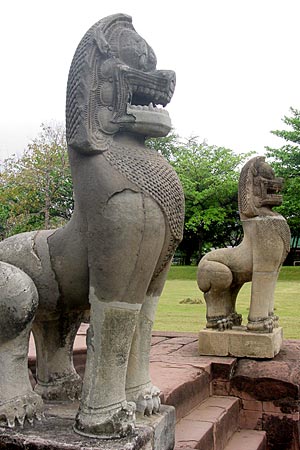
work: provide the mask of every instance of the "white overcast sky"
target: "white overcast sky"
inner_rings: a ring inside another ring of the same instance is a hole
[[[68,71],[73,54],[81,38],[90,26],[102,17],[119,12],[131,15],[136,29],[154,49],[158,60],[158,68],[176,70],[177,84],[173,99],[168,108],[175,129],[182,137],[197,136],[211,144],[228,147],[237,152],[253,150],[262,155],[265,145],[282,146],[282,141],[270,134],[270,130],[282,128],[282,117],[289,114],[289,106],[300,108],[300,59],[299,55],[300,15],[300,0],[153,0],[149,1],[137,0],[83,0],[2,0],[0,7],[1,70],[0,75],[1,102],[0,117],[0,159],[23,150],[31,139],[37,135],[41,123],[53,120],[64,121],[65,94]]]

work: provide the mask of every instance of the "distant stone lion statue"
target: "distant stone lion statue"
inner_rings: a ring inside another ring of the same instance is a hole
[[[204,293],[207,309],[207,322],[206,327],[222,330],[242,323],[242,316],[236,312],[236,301],[238,293],[244,283],[252,280],[250,307],[247,326],[248,331],[261,332],[272,332],[273,328],[278,326],[278,318],[274,313],[274,291],[280,268],[289,251],[290,245],[290,232],[286,220],[278,213],[271,209],[282,203],[281,191],[283,182],[283,178],[276,178],[270,165],[265,162],[265,158],[259,156],[253,158],[245,164],[241,172],[238,191],[239,199],[239,210],[244,232],[243,242],[237,247],[214,250],[205,255],[201,260],[198,266],[198,286]]]
[[[4,283],[15,292],[13,308],[9,307],[9,297],[0,293],[0,330],[9,322],[12,326],[0,332],[0,350],[6,363],[0,370],[0,425],[11,426],[40,416],[42,408],[41,396],[49,401],[81,397],[74,430],[83,435],[104,438],[122,437],[132,432],[135,422],[135,409],[142,414],[153,414],[160,408],[159,389],[151,384],[149,372],[149,356],[152,327],[156,308],[175,249],[183,237],[184,197],[178,176],[161,155],[145,146],[145,137],[166,136],[171,128],[170,116],[163,108],[171,99],[175,86],[175,72],[156,69],[156,58],[152,49],[135,30],[129,16],[118,14],[102,19],[88,30],[76,50],[70,69],[67,88],[66,119],[67,140],[74,187],[75,209],[70,222],[61,229],[23,233],[9,238],[0,243],[0,259],[8,264],[2,266]],[[80,323],[90,315],[90,324],[87,336],[87,360],[83,385],[73,366],[72,353],[74,339]],[[32,327],[37,353],[37,384],[33,392],[29,383],[27,371],[28,336]],[[13,276],[5,277],[11,270],[16,271],[20,280],[24,279],[24,293],[16,290]],[[10,379],[8,373],[17,374]]]

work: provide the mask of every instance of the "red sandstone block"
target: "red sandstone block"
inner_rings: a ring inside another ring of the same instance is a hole
[[[209,399],[208,399],[207,403],[211,406],[216,406],[221,407],[227,409],[231,408],[234,404],[238,403],[238,399],[234,397],[224,396],[214,396]]]
[[[178,420],[185,416],[189,411],[209,396],[209,376],[205,371],[187,364],[176,364],[175,362],[166,364],[165,362],[152,362],[150,366],[150,371],[152,382],[161,389],[162,393],[161,399],[163,403],[177,407],[176,408],[176,416]]]
[[[239,410],[239,400],[231,397],[219,397],[215,396],[209,398],[203,402],[187,415],[185,419],[195,423],[195,428],[199,424],[207,423],[212,425],[213,429],[215,446],[215,450],[222,450],[232,435],[237,429]]]
[[[167,338],[166,337],[158,336],[152,336],[151,343],[152,346],[159,344],[161,342],[166,341]]]
[[[270,402],[262,402],[263,410],[264,412],[269,413],[281,413],[281,411],[280,407],[275,406],[273,402],[269,401]]]
[[[34,340],[32,332],[30,335],[29,346],[28,355],[28,359],[31,361],[35,360],[36,356],[36,352]]]
[[[230,395],[233,396],[238,397],[245,400],[256,400],[255,398],[246,392],[244,391],[239,390],[235,388],[231,388],[230,391]]]
[[[79,351],[86,351],[86,335],[84,334],[77,334],[74,343],[74,350],[78,352]]]
[[[261,428],[262,413],[261,411],[257,411],[243,410],[243,408],[240,412],[239,417],[239,427],[243,429],[260,430]]]
[[[183,345],[181,344],[172,344],[170,343],[171,339],[169,339],[151,347],[150,358],[152,357],[156,357],[160,355],[166,355],[171,354],[175,352],[179,349],[183,347]]]
[[[262,412],[263,410],[263,402],[255,400],[248,400],[242,399],[242,408],[245,410],[259,411]]]
[[[266,450],[266,433],[262,431],[246,430],[241,430],[236,432],[230,440],[226,446],[224,450]]]
[[[220,379],[228,381],[231,379],[233,373],[237,363],[237,359],[236,358],[228,357],[213,357],[211,358],[212,370],[212,374],[214,379]]]
[[[89,329],[89,324],[87,323],[82,323],[77,333],[77,334],[82,335],[86,335],[87,331],[88,327]]]
[[[183,418],[176,426],[175,441],[175,449],[180,450],[192,449],[207,450],[214,450],[213,425],[207,422],[197,422]]]
[[[213,380],[211,384],[211,395],[221,396],[225,396],[229,395],[230,389],[230,381],[224,381],[220,380],[216,379],[218,380]]]
[[[193,337],[189,336],[182,336],[178,337],[170,338],[168,341],[169,343],[174,345],[175,344],[185,345],[188,344],[195,342],[199,343],[198,342],[198,338]]]

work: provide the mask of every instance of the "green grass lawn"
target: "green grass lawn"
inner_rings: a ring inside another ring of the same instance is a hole
[[[196,267],[172,266],[169,273],[159,304],[154,325],[154,330],[163,331],[170,331],[197,332],[205,326],[206,306],[202,292],[199,290],[196,281]],[[275,312],[280,318],[280,325],[283,329],[285,339],[300,339],[300,267],[283,267],[281,270],[275,293]],[[246,283],[242,288],[238,296],[237,303],[237,312],[242,314],[245,323],[248,315],[251,283]]]

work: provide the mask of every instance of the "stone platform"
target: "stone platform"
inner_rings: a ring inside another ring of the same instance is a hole
[[[0,428],[0,448],[10,450],[24,449],[37,450],[89,450],[93,449],[98,450],[172,450],[174,447],[175,425],[175,411],[173,407],[169,406],[162,406],[160,413],[150,418],[146,417],[137,421],[137,426],[134,435],[126,438],[114,440],[104,440],[84,437],[75,433],[73,430],[74,421],[78,408],[77,402],[71,403],[47,403],[45,409],[45,419],[39,422],[35,422],[34,427],[26,423],[22,429],[14,429]]]
[[[283,332],[281,327],[275,328],[272,333],[258,333],[246,331],[246,327],[239,326],[241,327],[233,327],[233,329],[221,331],[210,329],[204,329],[199,332],[199,354],[202,355],[227,356],[257,358],[272,358],[279,353],[283,340]]]

